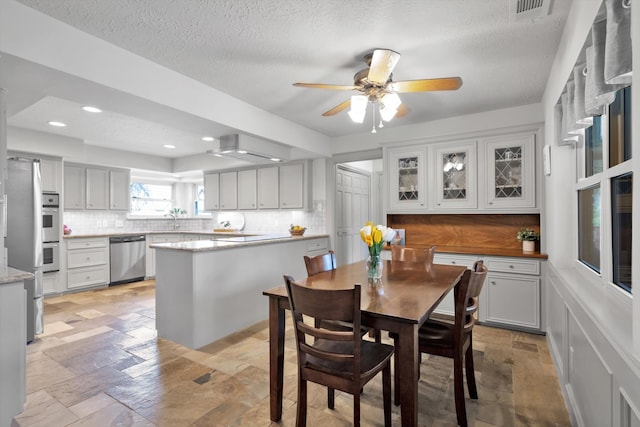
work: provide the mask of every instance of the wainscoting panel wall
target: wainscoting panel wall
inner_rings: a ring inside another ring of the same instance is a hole
[[[563,274],[562,279],[554,267],[550,262],[547,266],[546,285],[547,292],[546,305],[547,327],[547,339],[573,425],[583,427],[640,427],[640,361],[622,353],[609,334],[597,321],[593,311],[601,308],[591,306],[583,295],[586,284],[577,275]]]

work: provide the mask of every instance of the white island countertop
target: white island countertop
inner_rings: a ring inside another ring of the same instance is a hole
[[[194,252],[210,251],[223,249],[244,247],[245,246],[253,246],[265,244],[286,243],[293,241],[308,240],[329,237],[325,234],[298,236],[293,237],[287,233],[285,234],[272,234],[230,237],[224,236],[217,237],[213,240],[201,240],[180,242],[151,244],[149,248]]]
[[[156,258],[156,327],[159,338],[167,339],[190,348],[199,348],[266,319],[268,315],[268,302],[262,295],[262,291],[284,284],[282,275],[287,274],[296,277],[307,277],[304,257],[326,253],[330,248],[329,236],[325,234],[290,237],[288,232],[256,236],[224,237],[208,240],[152,244]]]
[[[18,282],[33,278],[33,274],[31,273],[6,266],[0,266],[0,285]]]

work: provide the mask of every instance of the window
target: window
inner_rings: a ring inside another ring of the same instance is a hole
[[[612,284],[627,292],[632,293],[631,267],[632,263],[632,190],[633,186],[631,136],[631,87],[617,91],[615,101],[607,107],[605,116],[594,117],[593,126],[585,130],[583,148],[582,152],[584,169],[583,176],[577,182],[578,261],[602,276],[598,280],[608,284]]]
[[[612,238],[613,270],[613,283],[619,286],[631,293],[631,250],[632,216],[632,174],[628,173],[612,179],[611,184]]]
[[[578,191],[578,208],[579,216],[578,220],[579,260],[595,271],[600,273],[600,187],[593,187],[584,189]]]
[[[585,130],[585,176],[591,176],[603,172],[602,143],[601,116],[593,117],[593,125]]]
[[[153,184],[142,182],[132,182],[130,186],[131,200],[131,214],[145,216],[161,216],[166,214],[173,206],[172,195],[173,197],[173,188],[172,184]]]
[[[616,98],[609,108],[609,164],[611,168],[627,160],[631,159],[631,86],[617,92]]]

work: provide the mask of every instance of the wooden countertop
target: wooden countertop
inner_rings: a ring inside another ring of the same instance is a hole
[[[502,248],[490,248],[462,246],[450,246],[434,245],[436,253],[475,255],[499,256],[510,257],[527,258],[548,259],[548,254],[539,252],[524,252],[520,249]],[[414,245],[406,247],[424,248],[429,247],[428,245]],[[390,245],[384,248],[390,251]]]

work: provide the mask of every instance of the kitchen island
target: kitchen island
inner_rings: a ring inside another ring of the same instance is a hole
[[[268,308],[261,291],[283,284],[283,274],[289,274],[295,277],[306,277],[306,270],[303,259],[303,255],[316,255],[330,250],[328,235],[316,235],[296,237],[281,235],[270,235],[234,237],[221,237],[214,240],[205,240],[155,244],[150,247],[156,250],[156,327],[159,338],[167,339],[191,348],[198,348],[268,318]]]

